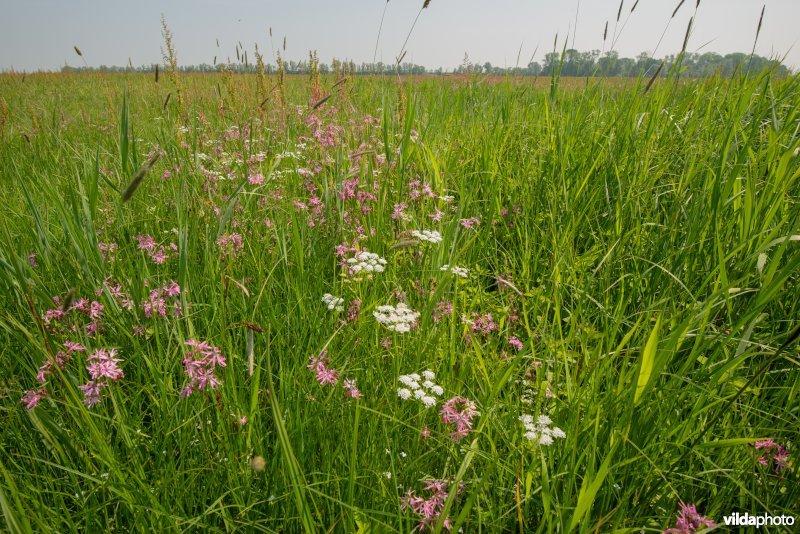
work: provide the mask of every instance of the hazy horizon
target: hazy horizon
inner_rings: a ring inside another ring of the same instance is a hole
[[[252,61],[255,43],[269,61],[287,38],[286,60],[307,60],[309,50],[317,50],[321,61],[328,64],[333,57],[361,62],[395,62],[422,4],[422,0],[342,0],[336,3],[301,0],[288,4],[271,1],[174,0],[163,5],[155,0],[141,1],[133,11],[127,6],[78,0],[68,3],[55,0],[31,0],[23,3],[4,0],[6,7],[0,26],[0,70],[57,70],[66,65],[98,67],[161,63],[161,14],[165,16],[174,39],[179,65],[195,65],[236,59],[235,47],[240,41]],[[503,67],[524,66],[552,51],[555,35],[559,35],[559,52],[567,35],[569,47],[584,51],[613,49],[626,58],[645,52],[656,57],[679,53],[690,17],[695,17],[688,52],[750,53],[762,7],[766,6],[762,29],[755,52],[761,56],[785,58],[783,63],[796,71],[800,65],[795,21],[800,19],[800,3],[795,0],[703,0],[696,10],[697,0],[687,0],[672,20],[671,15],[680,1],[640,0],[631,14],[635,0],[623,0],[620,21],[616,23],[620,0],[571,0],[567,2],[506,0],[489,3],[476,0],[435,0],[422,12],[406,47],[405,61],[433,68],[453,69],[461,64],[466,53],[472,62]],[[386,11],[380,38],[376,43],[384,7]],[[603,44],[603,30],[608,20],[608,39]],[[76,55],[73,46],[81,48],[83,59]]]

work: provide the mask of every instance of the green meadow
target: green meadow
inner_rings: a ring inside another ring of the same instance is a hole
[[[330,74],[276,74],[82,73],[0,75],[0,432],[0,507],[7,532],[442,532],[660,532],[674,526],[684,504],[716,524],[731,512],[797,515],[800,298],[800,78],[743,70],[728,78],[683,79],[679,67],[657,81],[464,76],[351,76],[345,66]]]

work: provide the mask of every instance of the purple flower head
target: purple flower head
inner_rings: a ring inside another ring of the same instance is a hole
[[[716,523],[703,516],[698,513],[694,504],[688,505],[681,502],[680,505],[681,509],[677,517],[676,526],[664,531],[664,534],[690,534],[702,529],[707,528],[715,527]]]
[[[358,399],[363,398],[363,394],[357,388],[355,379],[345,379],[342,386],[346,389],[345,397]]]
[[[778,474],[789,468],[788,458],[789,454],[787,450],[781,445],[771,439],[753,442],[752,444],[756,450],[761,450],[761,455],[758,459],[758,462],[765,467],[773,467],[775,473]]]
[[[316,380],[322,385],[328,384],[333,385],[338,381],[339,375],[335,369],[328,367],[330,360],[327,356],[327,350],[322,352],[319,356],[310,356],[311,363],[306,366],[311,371],[315,373]]]
[[[521,351],[523,348],[523,343],[515,336],[511,336],[513,337],[509,338],[508,343],[518,351]]]
[[[86,383],[86,384],[78,387],[84,392],[84,397],[83,401],[86,406],[91,408],[101,402],[101,392],[108,384],[105,382],[99,382],[92,380]]]
[[[463,397],[454,397],[445,402],[440,413],[443,422],[447,424],[455,424],[456,428],[450,435],[455,441],[459,441],[466,436],[472,431],[472,421],[474,417],[480,415],[474,402]]]
[[[197,391],[201,391],[218,388],[222,383],[214,373],[217,367],[226,367],[226,361],[220,349],[204,341],[189,339],[184,344],[191,348],[185,352],[185,357],[183,361],[184,371],[189,380],[189,384],[182,390],[181,397],[186,397]]]
[[[43,386],[37,389],[26,390],[23,397],[21,401],[25,406],[25,410],[30,410],[37,406],[40,401],[47,397],[47,392],[45,386]]]
[[[444,508],[448,496],[449,482],[444,480],[426,480],[423,491],[431,493],[427,498],[416,495],[413,489],[409,489],[406,494],[401,500],[401,509],[409,509],[420,516],[420,523],[418,527],[421,530],[432,529],[438,521]],[[452,520],[447,516],[443,522],[444,529],[450,530],[452,526]],[[463,484],[459,482],[458,493],[460,494],[463,489]]]
[[[97,381],[102,378],[106,378],[113,381],[118,380],[124,376],[123,372],[117,365],[124,360],[114,357],[118,354],[115,348],[109,349],[97,349],[91,355],[87,357],[88,364],[86,368],[93,380]]]

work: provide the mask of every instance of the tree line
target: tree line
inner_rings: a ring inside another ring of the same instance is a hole
[[[558,72],[564,77],[585,77],[589,76],[626,77],[649,76],[657,72],[662,64],[660,75],[666,76],[679,59],[682,75],[690,77],[704,77],[716,75],[731,76],[738,70],[750,68],[754,70],[773,69],[780,75],[787,76],[793,73],[777,59],[742,53],[732,53],[724,55],[712,52],[702,53],[687,53],[680,56],[668,55],[659,60],[643,52],[634,58],[620,57],[617,51],[603,52],[596,50],[581,52],[572,48],[560,53],[547,53],[542,61],[532,61],[525,67],[499,67],[489,63],[472,63],[466,55],[460,67],[453,69],[431,69],[424,66],[408,62],[398,64],[381,62],[371,63],[338,62],[334,60],[333,64],[346,65],[349,71],[359,75],[380,74],[481,74],[527,76],[545,76]],[[226,69],[236,73],[254,73],[258,67],[244,60],[234,63],[217,63],[180,66],[178,71],[190,73],[218,72]],[[157,64],[135,66],[130,65],[124,67],[102,65],[98,67],[78,66],[65,66],[60,70],[74,72],[92,71],[101,72],[153,72]],[[311,68],[309,61],[283,60],[283,70],[290,74],[308,74]],[[317,69],[322,75],[334,72],[334,66],[319,62]],[[264,68],[266,73],[275,73],[278,69],[276,65],[266,64]]]

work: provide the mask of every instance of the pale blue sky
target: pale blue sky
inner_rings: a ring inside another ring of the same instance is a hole
[[[318,50],[321,61],[329,63],[332,57],[371,62],[385,0],[142,0],[135,2],[88,0],[0,0],[0,70],[58,69],[65,64],[83,65],[71,47],[78,45],[89,65],[127,65],[129,57],[135,65],[160,62],[160,17],[163,12],[174,35],[179,64],[211,63],[215,56],[235,59],[235,44],[241,42],[253,60],[252,47],[257,42],[267,58],[272,55],[268,30],[271,26],[276,50],[287,36],[286,59],[306,59],[309,48]],[[466,52],[473,62],[514,67],[521,46],[520,66],[526,64],[538,45],[537,60],[552,48],[555,35],[573,37],[578,0],[432,0],[430,7],[424,11],[410,39],[406,60],[433,68],[441,66],[447,69],[460,65]],[[756,51],[762,55],[787,54],[786,63],[796,69],[800,66],[800,0],[703,0],[697,13],[689,50],[725,53],[751,50],[762,5],[766,5],[764,24]],[[641,0],[622,31],[635,0],[625,0],[615,48],[623,56],[633,57],[644,51],[653,52],[679,0]],[[581,0],[574,45],[579,50],[601,49],[604,24],[609,20],[609,48],[620,0]],[[390,0],[377,53],[378,61],[391,62],[400,49],[423,0]],[[696,0],[687,0],[669,27],[661,46],[655,52],[657,57],[679,51],[689,18],[694,15]]]

